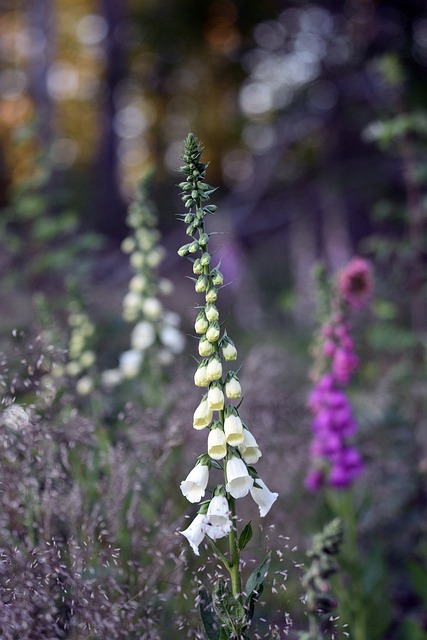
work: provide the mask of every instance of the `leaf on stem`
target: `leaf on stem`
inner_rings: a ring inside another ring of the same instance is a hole
[[[238,547],[241,552],[246,546],[251,539],[252,537],[252,531],[251,522],[249,522],[244,528],[242,531],[238,541]]]
[[[221,640],[221,630],[220,625],[214,614],[211,595],[204,587],[201,587],[199,591],[199,599],[200,597],[199,607],[200,615],[207,640]]]

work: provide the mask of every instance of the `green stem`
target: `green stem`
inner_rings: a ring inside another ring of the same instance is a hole
[[[231,562],[230,563],[230,574],[231,578],[233,595],[241,602],[242,600],[242,586],[240,570],[240,555],[238,545],[236,519],[236,514],[235,501],[233,497],[229,496],[229,502],[232,522],[234,523],[229,535],[229,545]]]

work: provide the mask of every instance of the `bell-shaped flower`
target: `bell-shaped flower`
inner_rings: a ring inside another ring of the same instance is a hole
[[[207,396],[209,408],[213,411],[221,411],[224,407],[224,395],[221,386],[218,384],[213,383],[209,387],[208,395]]]
[[[227,479],[226,490],[233,497],[237,499],[246,496],[253,485],[254,481],[252,477],[250,476],[246,465],[240,457],[233,456],[227,461],[226,468],[226,475]]]
[[[217,460],[221,460],[226,456],[227,452],[227,445],[225,435],[220,423],[214,423],[209,433],[207,446],[208,454],[212,459]]]
[[[198,514],[189,526],[188,528],[180,532],[184,537],[186,537],[193,550],[196,555],[200,555],[198,547],[203,540],[205,536],[204,525],[207,517],[203,514]]]
[[[237,350],[232,340],[227,336],[226,336],[222,342],[221,346],[222,350],[222,355],[226,361],[235,361],[237,358]]]
[[[229,505],[226,497],[222,495],[214,495],[209,504],[203,527],[206,534],[213,540],[224,537],[230,533],[232,526],[232,522],[229,516],[230,512]]]
[[[263,517],[267,514],[271,507],[278,497],[278,493],[270,491],[265,484],[260,478],[256,478],[254,485],[250,489],[251,496],[259,507],[260,516]]]
[[[211,423],[212,419],[212,412],[209,406],[206,395],[200,403],[196,409],[194,413],[193,420],[193,427],[198,430],[200,430],[206,427]]]
[[[212,343],[217,342],[218,339],[220,334],[220,327],[217,321],[214,323],[209,325],[209,327],[207,330],[206,334],[206,338]]]
[[[202,464],[197,464],[190,472],[185,480],[181,482],[180,487],[182,494],[192,503],[197,503],[201,500],[205,493],[209,478],[209,466]]]
[[[240,418],[235,410],[227,414],[225,418],[224,423],[224,430],[226,437],[227,444],[233,446],[237,446],[243,443],[244,438],[243,431],[243,425]]]
[[[200,356],[205,357],[210,356],[214,352],[214,348],[213,344],[209,341],[205,335],[200,338],[198,346],[198,351]]]
[[[243,442],[237,447],[243,459],[246,464],[256,464],[262,455],[255,438],[246,427],[243,431]]]
[[[213,323],[217,321],[219,317],[219,312],[217,308],[214,304],[210,303],[208,303],[205,307],[205,313],[207,320],[211,323]]]
[[[194,380],[195,386],[202,387],[208,386],[209,382],[207,375],[207,366],[208,362],[206,360],[202,360],[199,365],[194,375]]]
[[[198,315],[195,322],[195,332],[198,334],[205,334],[209,326],[209,323],[205,314],[204,310],[201,310]]]
[[[222,376],[222,365],[220,360],[218,356],[213,356],[209,361],[207,367],[206,374],[208,381],[212,381],[220,379]]]
[[[230,372],[227,376],[225,387],[225,391],[227,398],[232,399],[239,399],[241,396],[241,392],[242,392],[240,383],[237,377],[234,372]]]

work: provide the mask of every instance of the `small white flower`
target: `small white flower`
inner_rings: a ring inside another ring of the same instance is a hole
[[[94,363],[96,358],[95,359],[95,354],[94,352],[90,350],[86,350],[81,354],[80,359],[80,363],[83,368],[87,368],[91,367]]]
[[[19,406],[21,405],[12,404],[4,410],[1,416],[0,420],[3,425],[14,431],[17,431],[28,426],[30,419],[28,414],[23,407]]]
[[[253,486],[251,487],[250,492],[252,497],[258,506],[259,506],[260,516],[263,517],[267,514],[271,507],[278,497],[278,493],[270,491],[265,484],[260,478],[256,478],[255,482],[260,488]]]
[[[121,245],[121,249],[123,253],[130,254],[135,248],[135,240],[131,237],[127,237],[122,241]]]
[[[159,336],[161,343],[171,351],[175,355],[182,353],[185,347],[185,338],[181,331],[174,326],[166,325],[161,328]]]
[[[207,363],[203,361],[199,366],[196,371],[194,375],[194,380],[195,386],[202,387],[208,386],[209,382],[207,375]]]
[[[209,469],[207,465],[197,464],[190,472],[185,480],[181,482],[180,487],[183,494],[191,503],[198,503],[204,495],[208,483],[209,475]]]
[[[226,470],[226,474],[227,480],[226,489],[228,493],[237,499],[247,495],[254,482],[250,476],[247,468],[244,462],[240,458],[233,456],[227,461]]]
[[[208,362],[206,374],[209,381],[219,380],[222,376],[222,366],[221,362],[219,358],[213,357]]]
[[[76,390],[79,395],[84,396],[89,395],[93,391],[94,387],[94,383],[91,377],[86,375],[81,377],[76,383]]]
[[[232,399],[237,399],[241,397],[241,386],[239,381],[236,376],[231,376],[229,380],[226,381],[225,386],[225,391],[227,398]]]
[[[209,342],[213,343],[217,342],[218,339],[220,334],[220,328],[218,324],[219,323],[215,323],[210,325],[206,332],[206,337]]]
[[[243,442],[237,447],[245,463],[250,464],[256,464],[262,455],[255,438],[247,429],[243,429]]]
[[[205,334],[209,326],[208,320],[207,319],[204,313],[200,313],[197,317],[195,322],[195,326],[194,326],[196,334]]]
[[[147,319],[154,321],[158,320],[162,314],[163,310],[162,304],[157,298],[153,297],[149,297],[142,301],[141,306],[143,312]]]
[[[119,367],[123,377],[129,379],[134,378],[138,375],[142,362],[142,352],[135,349],[131,349],[122,353],[119,359]]]
[[[111,369],[103,371],[101,375],[101,379],[102,385],[108,388],[112,388],[116,386],[121,382],[122,378],[122,374],[119,368]]]
[[[198,430],[200,430],[208,426],[212,420],[212,412],[209,407],[208,402],[206,397],[200,403],[194,413],[193,420],[193,427]]]
[[[237,359],[237,350],[234,344],[230,340],[228,338],[226,343],[222,348],[222,354],[225,360],[228,361],[233,361]]]
[[[224,395],[222,390],[220,386],[214,385],[216,386],[210,386],[207,398],[209,406],[212,411],[221,411],[224,407]]]
[[[200,356],[204,357],[211,356],[214,351],[214,345],[203,336],[199,341],[198,346],[198,351]]]
[[[184,537],[186,537],[196,555],[200,555],[198,547],[203,540],[205,536],[204,527],[206,516],[202,514],[198,514],[189,526],[188,528],[180,532]]]
[[[209,504],[203,528],[205,532],[211,539],[215,540],[224,537],[230,533],[232,527],[232,523],[229,514],[230,512],[228,502],[225,496],[216,495],[212,499]]]
[[[131,333],[131,345],[133,349],[141,350],[142,351],[150,347],[154,343],[155,339],[155,329],[152,323],[147,321],[141,321],[136,324]]]
[[[219,312],[217,308],[214,304],[210,303],[208,303],[205,307],[205,313],[207,320],[211,323],[213,323],[217,321],[219,317]]]
[[[139,294],[134,291],[128,291],[123,299],[123,307],[124,311],[129,312],[137,312],[140,308],[141,302],[141,298]]]
[[[227,445],[224,431],[220,428],[215,428],[210,430],[207,444],[208,454],[212,459],[217,460],[221,460],[226,456],[227,452]]]
[[[226,437],[227,444],[233,446],[237,446],[241,444],[244,439],[243,430],[243,426],[240,417],[234,414],[230,414],[225,418],[224,425],[224,430]]]
[[[131,265],[134,269],[141,269],[144,265],[145,261],[145,257],[142,253],[138,251],[134,251],[130,256],[129,260]]]
[[[144,291],[147,284],[147,279],[141,274],[137,274],[132,277],[129,283],[129,290],[136,293],[140,294]]]

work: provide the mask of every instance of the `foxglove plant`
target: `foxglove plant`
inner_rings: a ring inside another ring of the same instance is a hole
[[[312,468],[306,479],[306,486],[311,490],[319,489],[326,481],[333,487],[341,489],[347,487],[362,473],[363,463],[360,455],[356,448],[350,444],[350,438],[355,435],[357,428],[350,402],[345,391],[358,367],[358,361],[351,332],[350,320],[352,312],[365,306],[372,293],[372,275],[370,265],[367,261],[360,258],[355,258],[339,273],[335,284],[327,283],[324,273],[320,274],[319,287],[323,296],[322,323],[315,345],[315,363],[312,373],[314,387],[309,397],[309,408],[313,415],[312,428],[314,437],[311,446]]]
[[[251,524],[247,524],[239,534],[236,512],[236,501],[250,494],[258,506],[262,518],[266,515],[279,495],[269,490],[253,466],[262,455],[255,438],[243,422],[239,414],[239,405],[233,403],[240,400],[242,391],[236,370],[225,370],[237,360],[237,349],[220,322],[216,303],[223,280],[219,264],[213,267],[209,244],[209,235],[205,229],[205,218],[215,212],[217,206],[207,203],[214,189],[205,182],[206,164],[201,161],[202,149],[194,135],[190,133],[185,142],[182,157],[184,165],[181,169],[187,179],[179,184],[187,212],[181,216],[190,240],[178,250],[178,254],[192,261],[196,293],[204,294],[204,303],[199,306],[194,329],[199,338],[198,351],[200,358],[194,377],[194,384],[205,391],[194,413],[193,427],[198,430],[208,429],[207,452],[199,456],[196,465],[181,484],[181,492],[191,503],[200,503],[206,493],[211,472],[222,472],[222,479],[213,490],[210,498],[202,502],[195,518],[187,528],[181,532],[198,556],[201,542],[206,538],[218,555],[231,577],[231,590],[225,582],[218,582],[212,595],[202,589],[200,610],[205,632],[209,640],[224,639],[246,640],[253,615],[254,604],[261,590],[269,563],[269,555],[249,578],[243,589],[242,583],[240,554],[252,536]],[[226,537],[229,543],[228,555],[222,553],[214,541]]]
[[[123,252],[128,255],[133,274],[129,282],[128,290],[123,299],[123,319],[133,326],[130,337],[130,348],[121,354],[118,368],[104,371],[103,380],[106,386],[114,386],[122,381],[136,378],[140,373],[149,350],[155,351],[157,364],[164,366],[171,364],[174,358],[183,351],[185,343],[184,335],[179,328],[180,318],[177,313],[165,309],[159,297],[172,293],[172,281],[158,276],[158,268],[164,257],[164,248],[159,244],[160,234],[157,228],[157,218],[154,206],[147,197],[147,179],[141,182],[136,199],[128,208],[127,223],[131,231],[130,235],[123,240],[121,247]]]

